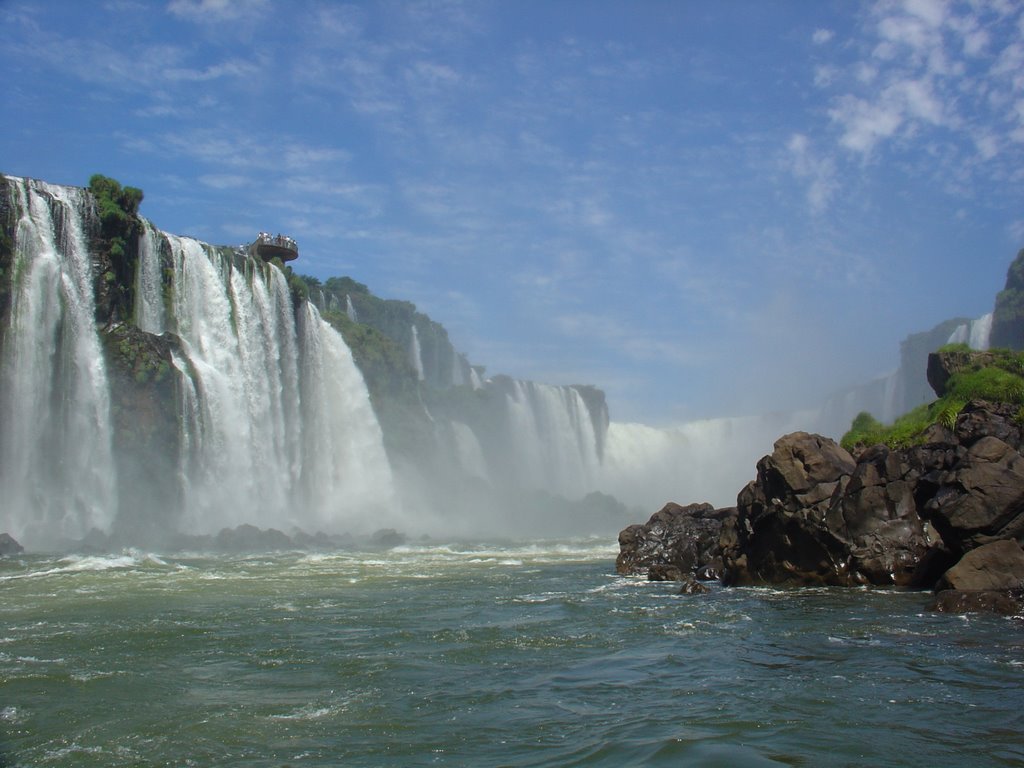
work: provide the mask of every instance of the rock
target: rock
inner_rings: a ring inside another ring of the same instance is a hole
[[[678,594],[685,595],[706,594],[711,590],[704,584],[697,580],[691,574],[682,580],[683,583]]]
[[[996,437],[1020,452],[1024,449],[1024,431],[1017,419],[1019,407],[1012,404],[1000,404],[983,401],[970,401],[961,411],[957,418],[954,435],[947,442],[957,442],[960,446],[969,447],[982,438],[987,436]]]
[[[722,534],[727,582],[734,584],[853,585],[917,585],[926,579],[919,567],[941,543],[936,533],[918,516],[913,490],[920,463],[937,460],[927,454],[913,462],[881,445],[866,449],[857,462],[831,439],[797,432],[777,441],[773,453],[759,461],[757,478],[739,494],[737,528]]]
[[[371,537],[371,546],[378,548],[383,548],[388,549],[404,545],[407,540],[405,535],[391,528],[377,530]]]
[[[929,353],[928,358],[926,372],[927,381],[938,398],[942,398],[946,393],[946,387],[950,378],[955,374],[974,371],[992,364],[994,360],[994,354],[987,352],[981,352],[964,349],[955,349]]]
[[[945,573],[936,586],[936,590],[978,591],[989,590],[1003,590],[1024,588],[1024,550],[1017,542],[1009,540],[1001,540],[984,545],[966,553],[959,562]]]
[[[276,529],[270,529],[262,530],[250,524],[243,524],[233,529],[223,528],[213,540],[213,544],[218,550],[233,552],[264,552],[294,549],[294,543],[287,535]]]
[[[24,552],[24,547],[11,536],[7,532],[0,534],[0,556],[11,556],[20,554]]]
[[[950,548],[959,553],[1002,539],[1024,539],[1024,456],[997,437],[987,436],[978,439],[948,471],[928,478],[929,486],[923,486],[918,496],[928,495],[923,512],[938,530]]]
[[[933,603],[929,606],[930,610],[947,613],[960,614],[976,612],[991,613],[1007,616],[1019,616],[1024,614],[1024,590],[1000,590],[968,591],[946,590],[938,593]]]
[[[1004,290],[997,295],[994,310],[993,321],[990,336],[990,347],[997,348],[1024,349],[1024,249],[1022,249],[1008,269]]]
[[[653,515],[646,524],[629,526],[619,533],[620,552],[616,562],[616,572],[625,575],[647,575],[650,580],[681,580],[702,569],[721,570],[720,539],[724,521],[736,515],[735,508],[715,509],[711,504],[701,503],[684,506],[670,502]]]

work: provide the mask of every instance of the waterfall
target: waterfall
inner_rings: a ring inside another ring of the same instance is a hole
[[[947,343],[966,343],[972,349],[985,352],[989,347],[989,342],[993,320],[993,313],[988,313],[968,323],[960,324],[949,337]]]
[[[142,219],[143,229],[139,236],[138,246],[139,258],[136,274],[136,290],[135,323],[141,330],[155,334],[163,333],[165,329],[165,317],[162,282],[162,270],[160,253],[163,237],[148,221]]]
[[[464,386],[466,382],[466,378],[464,372],[464,366],[468,367],[464,359],[452,348],[450,348],[452,358],[451,386]]]
[[[137,243],[134,319],[140,331],[165,336],[160,346],[169,356],[171,381],[156,387],[143,370],[138,397],[149,398],[145,407],[177,412],[177,435],[158,435],[143,454],[120,454],[138,438],[119,416],[115,430],[102,338],[119,330],[97,328],[92,261],[87,245],[95,223],[92,198],[85,190],[4,176],[16,223],[8,307],[0,360],[0,528],[31,547],[57,546],[85,537],[93,530],[116,535],[210,534],[242,524],[330,533],[371,532],[396,514],[394,482],[366,385],[343,339],[307,301],[296,309],[283,272],[261,260],[163,232],[142,220]]]
[[[425,377],[421,349],[417,327],[414,325],[411,326],[411,338],[409,352],[410,361],[415,371],[419,381],[424,381]]]
[[[356,310],[351,300],[350,295],[346,294],[345,298],[346,302],[346,313],[349,319],[354,322],[358,322],[358,318]]]
[[[188,532],[209,533],[242,523],[336,533],[358,526],[369,505],[388,505],[392,499],[392,481],[380,430],[363,381],[342,338],[323,320],[313,304],[305,302],[296,328],[287,282],[278,269],[248,258],[240,265],[196,240],[168,236],[174,263],[174,321],[186,358],[175,366],[188,380],[181,403],[182,442],[187,448],[181,473],[188,478],[182,524]]]
[[[190,438],[193,452],[182,523],[187,532],[206,533],[248,522],[263,527],[281,524],[280,512],[289,508],[296,460],[298,373],[294,326],[286,281],[278,270],[245,261],[246,271],[234,267],[230,260],[193,239],[168,236],[173,260],[173,324],[182,343],[197,401],[198,419],[182,414],[182,423],[194,422],[200,431]]]
[[[307,304],[300,320],[303,355],[302,399],[304,431],[301,476],[305,508],[301,527],[310,530],[336,530],[340,521],[347,526],[367,519],[366,510],[374,508],[374,525],[378,526],[387,507],[393,506],[394,489],[391,470],[384,449],[382,432],[371,405],[363,377],[353,360],[351,352],[340,335],[321,318],[314,306]]]
[[[497,377],[490,384],[504,393],[504,444],[498,450],[498,469],[491,473],[515,487],[545,490],[571,498],[577,498],[593,490],[600,462],[597,437],[588,407],[576,389],[570,386],[555,386]],[[494,434],[481,438],[495,440]]]
[[[669,501],[692,502],[709,502],[717,506],[728,506],[736,504],[736,495],[756,473],[756,462],[771,451],[775,440],[786,433],[803,429],[814,431],[812,423],[819,415],[813,412],[800,412],[700,420],[665,428],[658,428],[640,424],[612,422],[609,427],[600,479],[601,490],[631,504],[641,504],[645,509],[656,510]]]
[[[9,317],[0,362],[0,492],[3,498],[0,529],[31,545],[45,546],[63,539],[80,538],[92,528],[107,528],[116,514],[116,473],[112,451],[109,394],[104,360],[94,325],[93,277],[83,222],[92,215],[91,202],[82,190],[8,177],[4,178],[18,215],[14,248]]]

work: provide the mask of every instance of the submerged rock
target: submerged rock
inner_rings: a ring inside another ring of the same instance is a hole
[[[976,613],[993,613],[1005,616],[1024,616],[1024,589],[1016,590],[985,590],[969,591],[947,590],[938,593],[930,609],[938,612],[955,614]]]
[[[0,533],[0,556],[8,556],[17,555],[23,553],[24,549],[20,543],[7,533]]]
[[[249,524],[242,524],[233,529],[224,528],[213,538],[212,545],[219,550],[229,552],[267,552],[293,549],[295,545],[291,538],[277,529],[269,529],[263,530]]]

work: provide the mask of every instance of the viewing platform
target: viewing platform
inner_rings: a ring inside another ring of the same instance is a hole
[[[264,232],[259,232],[255,241],[249,245],[250,252],[262,257],[266,262],[278,257],[284,262],[295,260],[298,256],[298,246],[294,239],[280,234],[274,235]]]

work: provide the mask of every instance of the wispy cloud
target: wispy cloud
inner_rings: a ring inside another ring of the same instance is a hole
[[[268,10],[270,6],[269,0],[171,0],[167,7],[168,12],[182,19],[199,23],[215,23],[245,19],[250,20]]]

